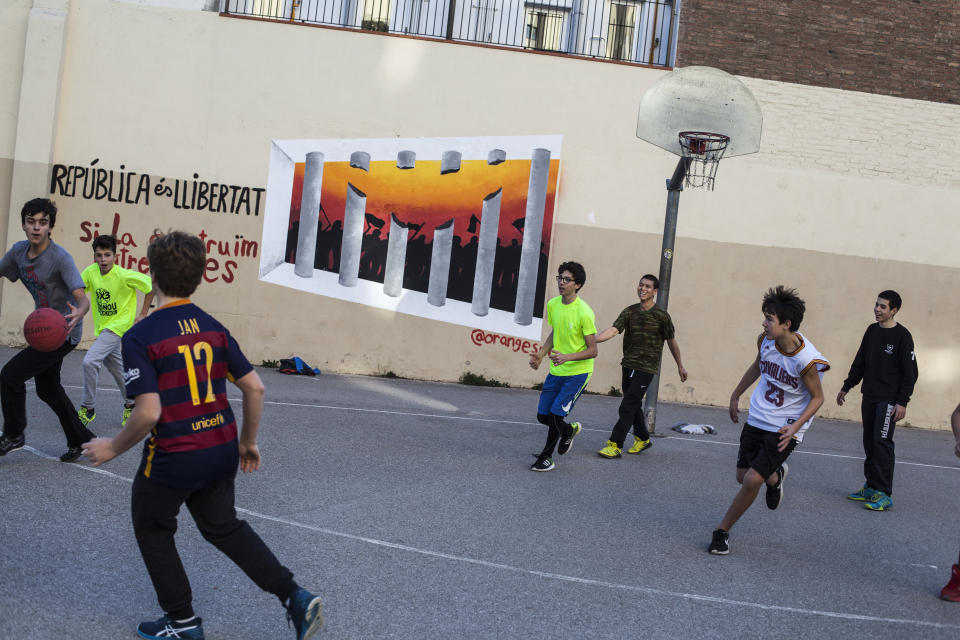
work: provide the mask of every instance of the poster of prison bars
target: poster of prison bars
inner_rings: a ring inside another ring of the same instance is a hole
[[[551,237],[559,176],[562,137],[558,135],[457,138],[305,140],[272,140],[259,274],[260,280],[309,293],[522,338],[540,339]]]

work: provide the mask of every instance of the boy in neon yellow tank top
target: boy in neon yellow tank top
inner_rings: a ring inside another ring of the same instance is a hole
[[[552,457],[555,448],[561,456],[569,450],[575,437],[582,430],[579,422],[568,424],[564,419],[569,413],[590,379],[597,353],[595,319],[593,311],[577,294],[584,284],[586,276],[584,268],[577,262],[564,262],[559,266],[557,280],[560,295],[548,301],[546,306],[547,320],[552,330],[540,350],[531,356],[529,363],[533,369],[538,369],[543,358],[549,354],[551,363],[549,372],[543,384],[538,406],[537,420],[548,427],[546,444],[530,470],[541,472],[550,471],[556,467]]]
[[[83,359],[82,366],[84,386],[78,415],[85,426],[96,418],[95,403],[100,370],[104,363],[120,389],[122,396],[126,399],[120,341],[123,335],[135,322],[146,316],[154,296],[151,278],[147,275],[115,265],[116,239],[111,235],[100,235],[93,240],[94,264],[88,266],[81,274],[86,290],[91,296],[96,340]],[[125,400],[121,423],[124,427],[134,406],[132,400]],[[136,317],[137,289],[145,294],[141,311]]]

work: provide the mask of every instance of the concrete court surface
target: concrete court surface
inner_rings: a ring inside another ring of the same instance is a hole
[[[572,412],[586,427],[552,473],[528,471],[546,430],[534,421],[537,392],[355,376],[292,377],[261,369],[268,393],[260,444],[265,463],[260,472],[239,477],[237,505],[247,519],[304,586],[324,596],[327,624],[319,637],[344,639],[557,638],[960,638],[960,605],[937,599],[960,545],[957,462],[950,433],[899,428],[894,510],[876,514],[843,497],[862,483],[860,428],[851,422],[816,420],[803,446],[792,455],[783,504],[777,512],[767,510],[761,496],[733,531],[729,557],[706,554],[710,536],[737,488],[734,471],[738,429],[719,408],[662,404],[657,429],[664,434],[642,455],[607,461],[596,456],[616,415],[618,399],[585,394]],[[29,387],[27,449],[0,458],[0,639],[134,638],[136,622],[161,615],[128,523],[130,481],[139,461],[139,446],[97,471],[85,464],[61,464],[55,459],[65,448],[62,431]],[[177,541],[193,585],[195,607],[211,640],[293,638],[280,606],[202,539],[184,509]],[[106,436],[119,431],[120,395],[104,372],[93,431]],[[679,436],[667,428],[678,420],[713,423],[721,432],[714,436]],[[79,402],[80,352],[66,360],[62,376],[72,399]],[[832,371],[824,382],[828,398],[835,394],[841,377]],[[14,350],[2,348],[0,361],[6,362]],[[742,372],[730,371],[731,387]]]

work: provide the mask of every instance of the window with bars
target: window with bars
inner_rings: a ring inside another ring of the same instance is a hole
[[[632,2],[609,2],[609,19],[606,57],[617,60],[631,60],[637,14],[637,4]]]
[[[366,29],[385,32],[389,30],[390,0],[365,0],[361,28]]]
[[[560,51],[563,37],[563,31],[566,12],[558,10],[535,7],[527,7],[525,14],[524,47],[537,50]]]

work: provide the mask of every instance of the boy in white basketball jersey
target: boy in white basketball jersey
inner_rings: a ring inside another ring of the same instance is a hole
[[[776,509],[782,500],[784,479],[789,471],[785,461],[795,447],[800,443],[816,412],[823,403],[822,376],[830,367],[829,363],[798,330],[804,315],[805,305],[793,289],[781,286],[769,290],[763,299],[763,332],[758,339],[758,354],[731,395],[729,414],[734,424],[739,421],[738,403],[741,396],[759,377],[760,381],[751,396],[748,420],[742,430],[736,470],[737,481],[742,485],[713,536],[709,549],[710,554],[725,555],[729,553],[729,530],[752,504],[762,486],[766,483],[766,502],[769,509]]]

